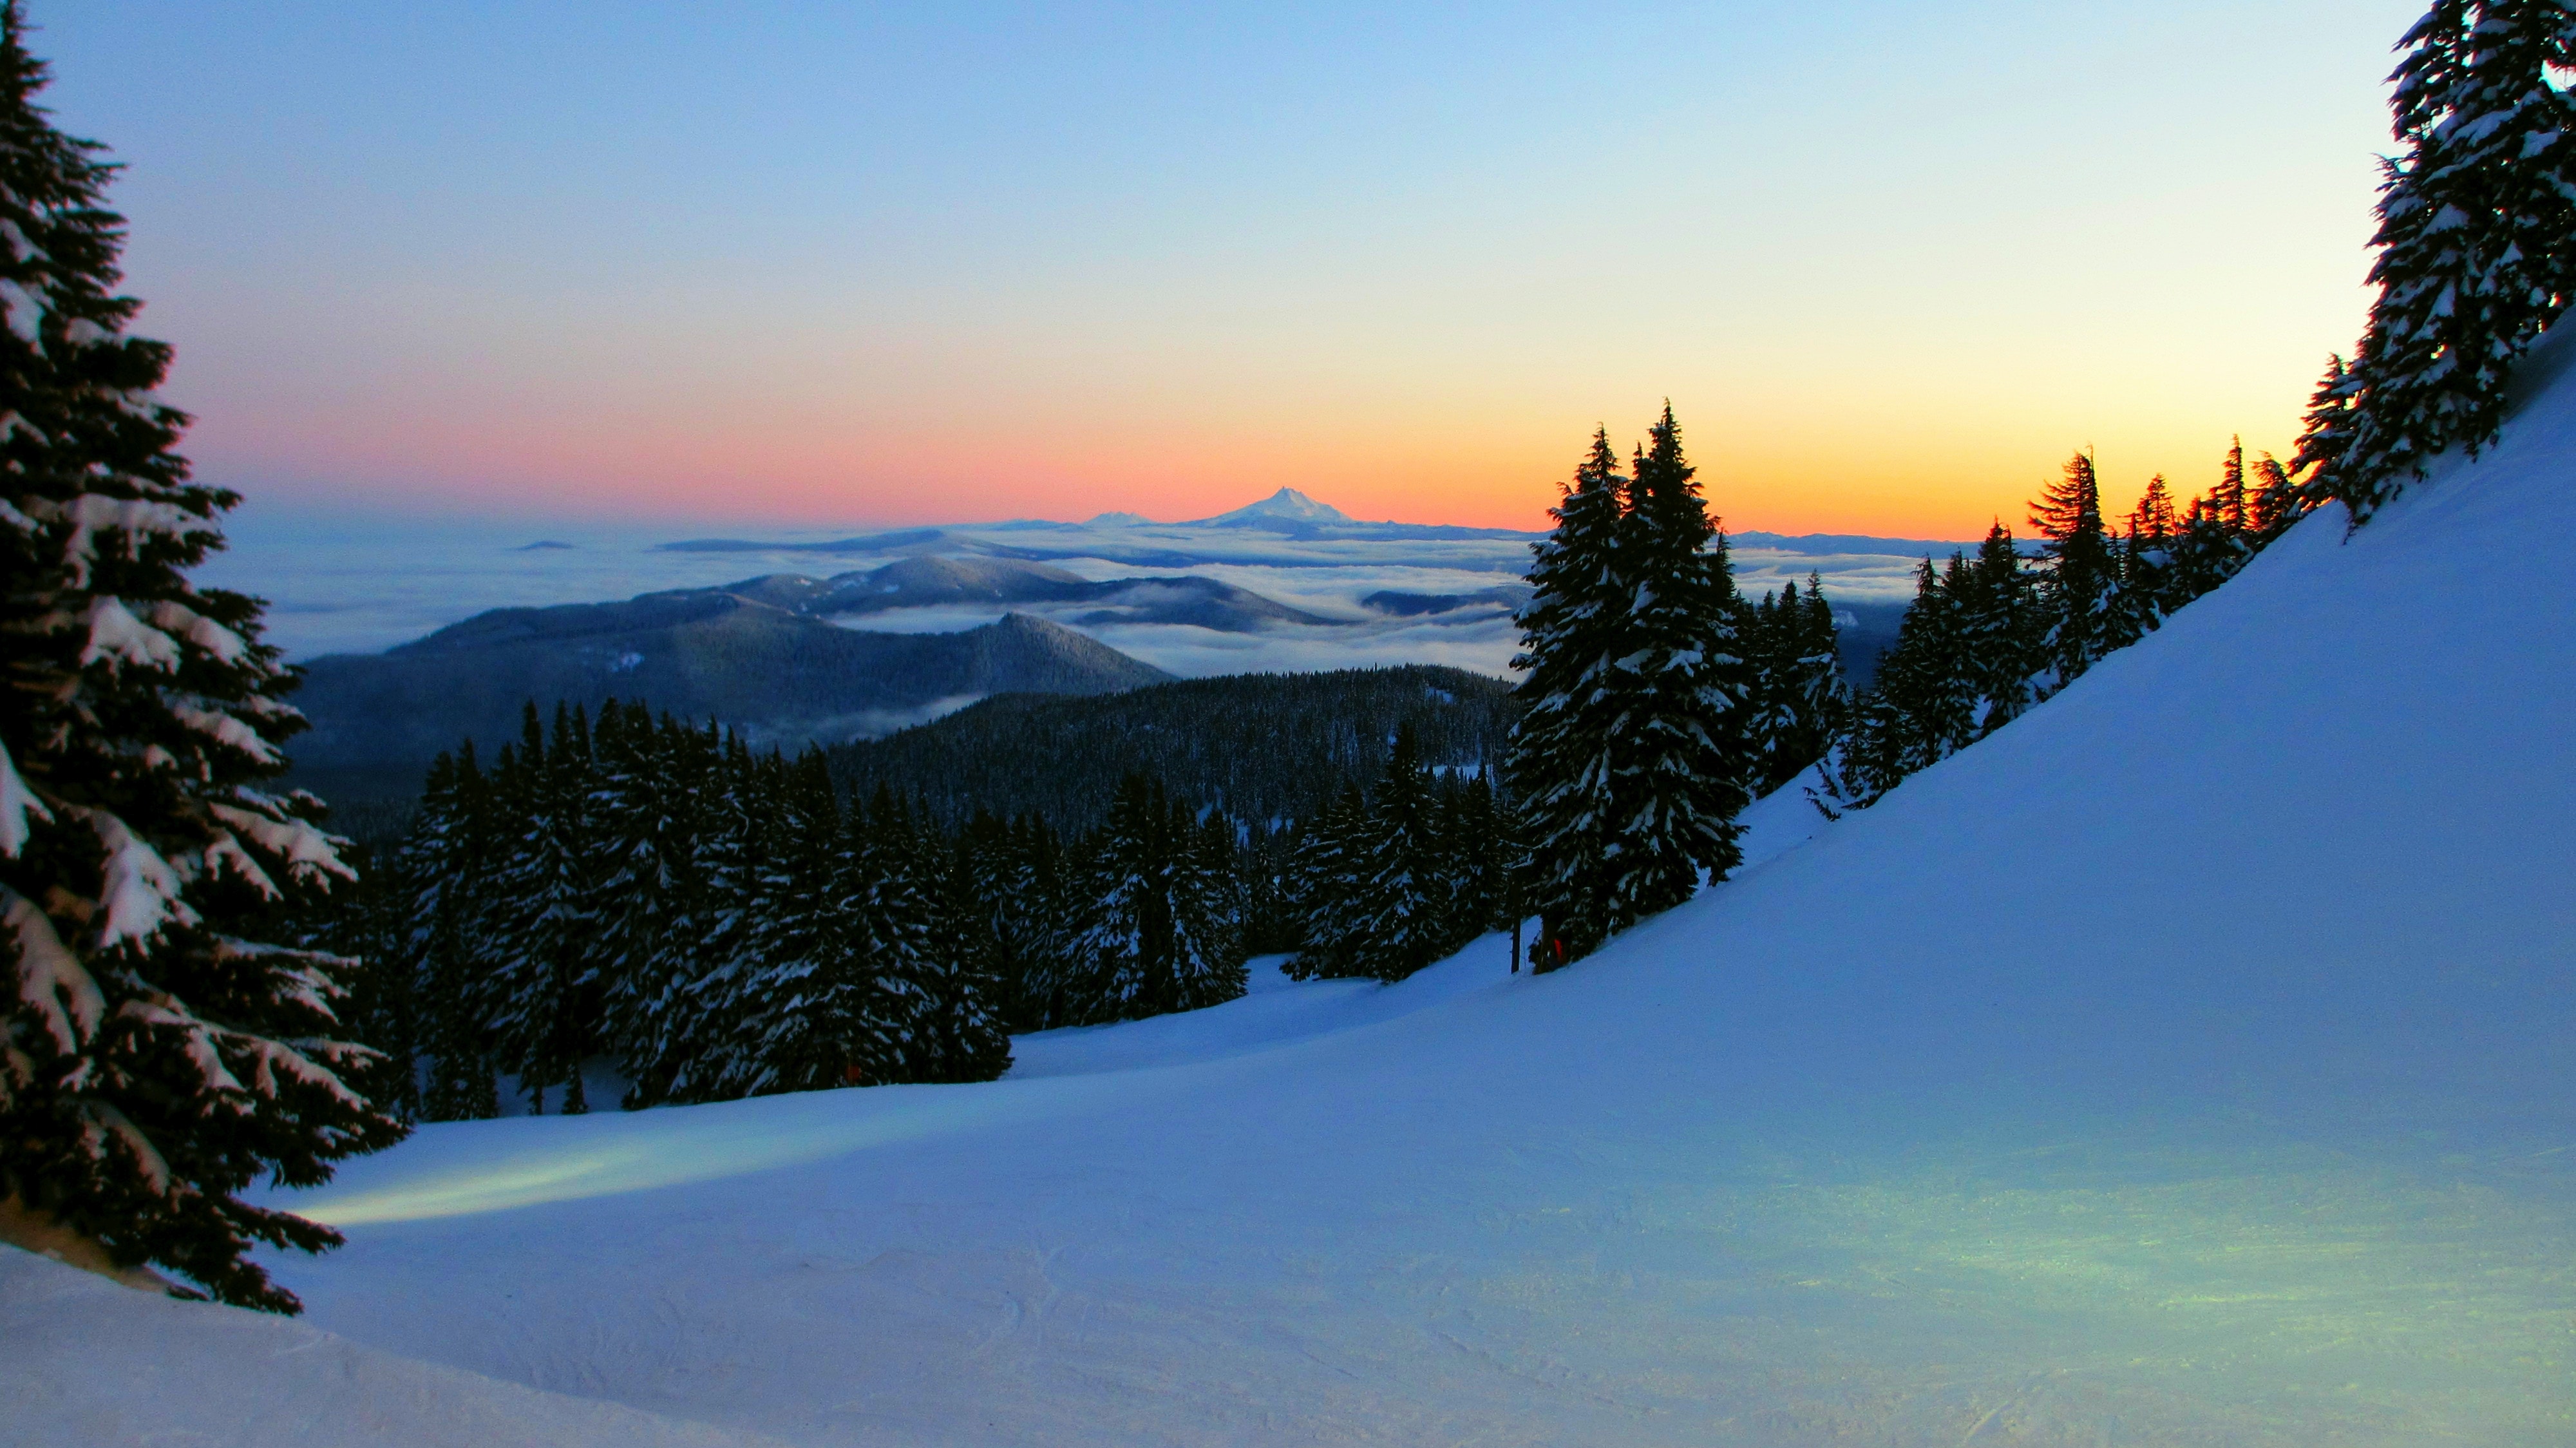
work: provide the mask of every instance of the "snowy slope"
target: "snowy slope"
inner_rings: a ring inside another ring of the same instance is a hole
[[[569,1443],[613,1443],[625,1448],[756,1448],[773,1440],[653,1417],[618,1405],[548,1393],[373,1351],[307,1325],[225,1308],[149,1297],[8,1246],[0,1246],[0,1341],[7,1349],[0,1377],[0,1444],[185,1444],[192,1448],[297,1448],[357,1443],[437,1445],[441,1448],[540,1448]]]
[[[1760,826],[1787,851],[1560,975],[1509,977],[1494,942],[1397,988],[1283,987],[1201,1015],[1026,1042],[1021,1071],[985,1086],[882,1088],[652,1113],[435,1126],[302,1201],[353,1239],[329,1259],[277,1263],[323,1329],[370,1348],[530,1387],[806,1444],[2576,1443],[2576,774],[2568,764],[2576,608],[2528,616],[2511,599],[2576,597],[2576,390],[2558,383],[2485,459],[2419,489],[2346,545],[2335,517],[2312,519],[2233,582],[2025,719],[1816,836],[1783,801]],[[115,1314],[91,1309],[69,1328],[89,1362],[149,1362]]]

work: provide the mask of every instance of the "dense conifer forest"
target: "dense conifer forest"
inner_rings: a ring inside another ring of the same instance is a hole
[[[1170,683],[1096,696],[1016,694],[990,698],[933,723],[827,750],[832,776],[845,793],[865,796],[882,787],[925,802],[934,816],[953,827],[980,809],[1004,817],[1037,813],[1059,828],[1089,829],[1102,817],[1120,780],[1134,772],[1157,777],[1177,799],[1222,807],[1237,818],[1260,822],[1308,819],[1346,787],[1367,785],[1383,767],[1396,732],[1410,727],[1427,764],[1473,769],[1498,760],[1519,706],[1505,681],[1444,666],[1417,665],[1303,674],[1235,675]]]

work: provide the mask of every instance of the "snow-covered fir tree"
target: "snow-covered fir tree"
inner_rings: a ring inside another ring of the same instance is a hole
[[[2148,625],[2151,629],[2184,604],[2219,585],[2240,570],[2255,550],[2256,542],[2249,525],[2251,517],[2240,441],[2232,444],[2222,463],[2220,478],[2208,493],[2193,500],[2176,530],[2169,550],[2171,561],[2154,601],[2157,610]]]
[[[1550,536],[1534,547],[1531,600],[1518,617],[1523,645],[1512,666],[1527,671],[1519,692],[1527,705],[1511,736],[1507,766],[1519,806],[1528,855],[1525,867],[1531,906],[1543,920],[1532,963],[1545,972],[1597,949],[1610,931],[1616,808],[1611,734],[1619,703],[1609,687],[1611,670],[1633,651],[1626,618],[1633,599],[1619,570],[1624,476],[1604,430],[1597,430],[1591,449],[1551,515],[1558,521]]]
[[[1356,887],[1349,899],[1349,973],[1398,981],[1450,953],[1459,941],[1453,919],[1456,892],[1453,868],[1441,834],[1437,802],[1412,729],[1399,729],[1370,805],[1362,849],[1356,864]]]
[[[2311,483],[2316,495],[2345,501],[2357,524],[2448,447],[2476,452],[2495,439],[2502,422],[2509,369],[2576,292],[2576,106],[2556,79],[2576,63],[2576,14],[2561,0],[2438,0],[2399,43],[2406,54],[2392,77],[2393,134],[2405,151],[2385,163],[2372,281],[2380,288],[2352,369],[2333,386],[2352,405],[2347,427],[2306,457],[2321,464]]]
[[[900,883],[909,917],[918,922],[921,948],[911,976],[917,990],[904,1080],[958,1082],[994,1079],[1008,1069],[1011,1055],[996,1004],[999,988],[964,948],[963,923],[949,913],[955,893],[950,877],[955,866],[946,842],[922,815],[902,806],[881,804],[871,811],[873,832],[883,848],[879,857]]]
[[[1300,923],[1300,946],[1285,971],[1295,979],[1339,978],[1362,973],[1355,960],[1360,947],[1352,903],[1358,896],[1370,822],[1365,797],[1352,785],[1333,798],[1301,835],[1292,865],[1293,897],[1290,904]]]
[[[2183,526],[2164,476],[2152,475],[2137,504],[2127,517],[2125,532],[2118,538],[2114,551],[2120,606],[2114,634],[2121,641],[2131,641],[2159,627],[2173,604],[2176,535]]]
[[[2045,626],[2032,574],[2010,530],[1997,520],[1981,543],[1971,568],[1972,590],[1959,604],[1958,629],[1961,649],[1974,676],[1977,733],[1981,737],[2019,716],[2030,704],[2032,676],[2038,671]]]
[[[1108,819],[1086,849],[1088,881],[1084,908],[1071,942],[1071,958],[1089,976],[1096,1020],[1114,1020],[1214,1005],[1241,995],[1247,984],[1236,893],[1186,808],[1169,800],[1159,782],[1134,774],[1119,789]]]
[[[1065,947],[1059,936],[1062,847],[1042,817],[1031,815],[1007,822],[980,808],[959,832],[952,884],[952,917],[961,936],[960,950],[969,973],[989,983],[997,1019],[1010,1032],[1044,1030],[1060,1023],[1056,973],[1049,968]]]
[[[2045,648],[2052,674],[2038,690],[2043,695],[2073,680],[2116,645],[2119,625],[2115,596],[2119,578],[2103,517],[2094,460],[2079,450],[2066,464],[2062,478],[2047,485],[2032,507],[2031,521],[2047,541],[2043,550],[2047,565],[2040,581],[2040,602],[2046,616]]]
[[[2257,551],[2279,536],[2305,512],[2304,492],[2287,467],[2267,452],[2260,457],[2250,470],[2252,497],[2249,507],[2252,548]]]
[[[496,815],[515,836],[495,880],[479,938],[478,1015],[491,1034],[503,1067],[517,1074],[532,1113],[543,1113],[549,1089],[561,1085],[560,1111],[578,1115],[588,1109],[579,1065],[589,1046],[586,999],[595,980],[594,955],[598,940],[590,873],[597,859],[588,828],[592,763],[586,727],[576,727],[576,716],[559,706],[551,743],[532,704],[525,711],[521,741],[498,772]]]
[[[434,1122],[498,1116],[496,1073],[488,1034],[475,1015],[470,934],[490,852],[484,781],[469,739],[456,756],[442,753],[430,768],[397,861],[408,916],[402,964],[411,973],[420,1027],[423,1117]]]
[[[723,740],[713,728],[691,728],[666,718],[657,725],[652,767],[668,814],[668,836],[655,846],[658,870],[666,877],[659,924],[648,945],[628,938],[617,943],[623,969],[612,977],[603,997],[603,1030],[629,1085],[623,1104],[631,1109],[675,1099],[699,1075],[693,1067],[705,1043],[700,1034],[698,981],[709,953],[728,957],[742,921],[737,898],[717,893],[705,872],[736,865],[740,841],[739,797],[725,789]]]
[[[1724,539],[1710,518],[1668,403],[1634,463],[1614,569],[1628,596],[1627,650],[1613,661],[1604,681],[1613,709],[1613,850],[1608,928],[1611,932],[1690,899],[1703,878],[1722,878],[1739,861],[1737,817],[1751,798],[1750,673],[1737,627],[1739,605]]]
[[[222,543],[218,520],[236,495],[192,482],[174,447],[187,418],[155,400],[171,350],[125,333],[139,303],[116,294],[123,222],[103,205],[112,167],[53,127],[33,101],[47,74],[27,50],[21,8],[0,3],[0,579],[0,630],[10,637],[0,711],[0,969],[8,978],[0,1035],[0,1196],[11,1219],[35,1218],[90,1241],[115,1266],[159,1265],[222,1301],[293,1312],[297,1302],[246,1255],[257,1243],[317,1251],[341,1240],[329,1228],[239,1199],[259,1177],[304,1187],[328,1180],[333,1161],[398,1140],[404,1127],[349,1084],[373,1059],[338,1022],[346,962],[264,939],[303,898],[351,879],[311,797],[267,791],[298,718],[286,700],[292,679],[262,635],[257,600],[191,584],[186,572]]]
[[[1749,710],[1754,793],[1765,794],[1787,783],[1823,756],[1848,707],[1850,690],[1841,667],[1838,629],[1818,575],[1811,572],[1803,594],[1795,580],[1747,611],[1743,629],[1752,661],[1752,703]]]

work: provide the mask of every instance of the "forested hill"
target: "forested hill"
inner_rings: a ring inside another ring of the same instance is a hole
[[[805,740],[872,732],[960,697],[1012,691],[1106,692],[1164,680],[1170,676],[1072,629],[1019,613],[984,627],[943,634],[873,633],[841,628],[736,590],[710,589],[647,595],[626,602],[491,611],[382,654],[325,656],[308,664],[298,702],[313,726],[291,745],[295,782],[345,806],[412,799],[429,760],[470,736],[485,755],[518,737],[520,710],[531,700],[547,715],[560,703],[595,710],[608,699],[636,700],[688,720],[716,719],[762,744],[794,748]]]
[[[1499,760],[1517,706],[1507,682],[1451,667],[1418,665],[1321,673],[1238,675],[1155,685],[1107,696],[1005,695],[991,698],[939,721],[830,751],[831,774],[842,789],[866,798],[881,785],[926,799],[934,812],[953,822],[980,808],[1005,816],[1037,811],[1059,829],[1080,830],[1095,824],[1125,773],[1141,770],[1160,777],[1175,796],[1196,803],[1217,803],[1247,822],[1306,817],[1343,784],[1368,784],[1383,768],[1391,738],[1403,723],[1414,725],[1425,761],[1435,766],[1479,766]]]

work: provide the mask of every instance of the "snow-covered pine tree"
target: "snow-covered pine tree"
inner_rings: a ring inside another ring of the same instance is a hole
[[[1355,786],[1346,786],[1303,828],[1292,863],[1292,908],[1301,922],[1299,949],[1283,969],[1293,979],[1339,978],[1354,975],[1356,903],[1367,832],[1367,807]]]
[[[2334,497],[2327,480],[2334,475],[2352,439],[2360,380],[2357,369],[2349,366],[2340,355],[2330,355],[2327,368],[2312,392],[2298,444],[2288,470],[2297,483],[2298,510],[2302,512]]]
[[[1071,950],[1091,979],[1092,1020],[1121,1020],[1215,1004],[1243,993],[1245,981],[1239,928],[1228,921],[1227,881],[1203,844],[1188,810],[1169,801],[1161,784],[1138,773],[1123,780],[1108,817],[1090,844],[1087,899]]]
[[[2125,643],[2157,628],[2174,605],[2176,536],[2181,525],[2165,478],[2153,474],[2136,507],[2128,514],[2126,532],[2114,549],[2118,583],[2119,619],[2114,636]]]
[[[2155,622],[2232,577],[2251,556],[2254,545],[2245,528],[2247,512],[2240,444],[2226,456],[2220,480],[2207,494],[2192,501],[2180,525],[2172,547],[2173,561]]]
[[[1293,821],[1276,818],[1246,825],[1246,840],[1238,855],[1244,894],[1244,944],[1248,955],[1293,953],[1301,943],[1301,923],[1294,904],[1293,858],[1297,835]]]
[[[1784,600],[1780,592],[1766,591],[1759,602],[1744,602],[1738,613],[1737,630],[1747,668],[1746,731],[1751,766],[1750,789],[1756,797],[1769,791],[1782,751],[1781,738],[1789,720],[1795,643],[1792,624],[1784,623]],[[1788,587],[1788,603],[1795,604],[1795,583]]]
[[[2406,53],[2393,76],[2393,134],[2406,151],[2385,163],[2372,281],[2380,287],[2352,373],[2340,386],[2353,405],[2349,433],[2313,480],[2317,492],[2346,502],[2357,525],[2448,447],[2464,446],[2473,454],[2495,439],[2503,419],[2506,375],[2576,290],[2576,105],[2553,78],[2576,64],[2576,14],[2561,0],[2438,0],[2399,43]]]
[[[341,965],[329,956],[260,942],[285,907],[348,876],[309,796],[267,793],[298,717],[285,700],[292,678],[262,634],[258,600],[190,584],[185,572],[222,544],[218,518],[238,497],[192,481],[174,446],[187,418],[153,399],[171,349],[124,333],[139,303],[115,294],[124,222],[102,204],[113,167],[54,128],[33,102],[47,72],[25,49],[21,7],[0,7],[0,452],[0,631],[10,636],[0,708],[0,1000],[0,1203],[96,1243],[106,1264],[169,1268],[222,1301],[292,1313],[298,1303],[245,1254],[257,1243],[319,1251],[341,1240],[330,1228],[238,1199],[262,1175],[296,1187],[327,1181],[333,1161],[397,1141],[405,1128],[347,1084],[373,1057],[335,1019]]]
[[[1980,738],[2016,718],[2030,705],[2031,677],[2038,669],[2044,616],[2038,606],[2033,578],[2010,531],[1997,520],[1980,546],[1972,571],[1975,586],[1960,609],[1960,639],[1978,693],[1977,728]]]
[[[1012,824],[979,807],[959,829],[952,846],[948,914],[962,968],[983,981],[997,1018],[1010,1030],[1044,1029],[1032,1024],[1023,988],[1026,983],[1014,917],[1040,905],[1033,863],[1020,853],[1020,838]]]
[[[768,760],[775,828],[762,866],[751,943],[760,967],[747,983],[739,1016],[744,1042],[721,1089],[730,1097],[858,1084],[885,1060],[887,1044],[876,1010],[874,983],[840,906],[842,821],[820,756],[810,751],[788,769]]]
[[[1350,932],[1353,973],[1389,981],[1400,980],[1450,953],[1457,942],[1450,911],[1452,892],[1443,878],[1445,858],[1431,778],[1422,764],[1415,732],[1409,725],[1399,728],[1370,805]]]
[[[1506,835],[1488,770],[1480,769],[1471,779],[1445,793],[1439,809],[1438,850],[1451,895],[1450,912],[1455,947],[1488,930],[1509,925],[1506,902],[1509,855],[1501,846]]]
[[[1549,971],[1595,950],[1611,931],[1615,810],[1612,736],[1619,703],[1607,685],[1613,668],[1634,651],[1628,619],[1632,598],[1620,566],[1623,475],[1603,430],[1597,430],[1592,448],[1551,514],[1558,522],[1548,538],[1535,545],[1528,580],[1534,595],[1518,617],[1523,645],[1512,666],[1527,671],[1517,692],[1526,708],[1512,730],[1507,764],[1518,798],[1528,855],[1525,870],[1530,906],[1543,921],[1531,958],[1536,970]]]
[[[842,885],[844,913],[874,993],[870,1014],[884,1054],[877,1059],[860,1063],[866,1084],[924,1079],[937,1060],[938,1046],[931,1025],[937,1006],[931,995],[942,973],[935,957],[934,905],[913,865],[910,813],[887,788],[880,788],[863,810],[854,801],[846,816]]]
[[[605,1033],[630,1084],[623,1104],[631,1110],[678,1098],[682,1082],[697,1079],[693,1064],[709,1044],[696,1031],[702,952],[727,948],[740,914],[737,901],[717,895],[702,872],[724,862],[716,858],[718,833],[733,823],[723,774],[721,741],[712,727],[702,731],[666,717],[655,728],[651,772],[668,819],[659,862],[668,876],[661,927],[604,1001]]]
[[[1878,691],[1906,720],[1901,748],[1897,752],[1907,774],[1954,753],[1975,738],[1977,697],[1973,669],[1966,654],[1961,607],[1971,574],[1963,556],[1955,555],[1946,573],[1937,573],[1928,557],[1917,566],[1917,594],[1901,622],[1897,641],[1880,665]]]
[[[522,736],[499,794],[503,829],[512,835],[505,865],[494,879],[494,912],[486,926],[482,979],[483,1013],[503,1065],[517,1073],[533,1114],[542,1114],[548,1089],[562,1084],[561,1114],[581,1114],[588,1109],[579,1067],[593,1032],[589,994],[594,929],[588,818],[592,779],[587,726],[570,709],[559,705],[550,743],[532,701],[523,712]]]
[[[2094,460],[2080,450],[2071,457],[2060,480],[2049,484],[2032,506],[2031,521],[2047,540],[2043,552],[2049,564],[2040,579],[2040,601],[2046,617],[2045,664],[2049,671],[2038,692],[2042,697],[2078,677],[2112,647],[2116,631],[2116,567],[2102,516]]]
[[[960,866],[969,875],[963,891],[971,921],[970,934],[981,934],[988,954],[979,972],[995,980],[996,1017],[1007,1032],[1041,1031],[1065,1023],[1060,999],[1065,983],[1059,966],[1065,950],[1064,848],[1053,830],[1034,812],[1005,824],[979,813],[978,821],[990,821],[987,832],[969,826]]]
[[[1239,827],[1225,812],[1209,807],[1193,826],[1192,809],[1176,800],[1173,828],[1181,849],[1174,882],[1177,947],[1174,953],[1175,1010],[1195,1010],[1238,998],[1248,989],[1244,886],[1239,867]]]
[[[704,772],[693,802],[682,910],[665,940],[653,975],[668,998],[650,1011],[654,1033],[644,1053],[646,1070],[633,1074],[638,1094],[657,1088],[660,1100],[686,1103],[722,1099],[722,1083],[742,1070],[742,1034],[733,1008],[743,999],[743,982],[757,967],[750,940],[756,916],[754,894],[764,847],[764,817],[753,760],[743,742],[710,724],[700,735]]]
[[[1613,660],[1603,682],[1613,709],[1612,857],[1606,934],[1690,899],[1703,878],[1722,879],[1739,859],[1737,817],[1749,802],[1752,771],[1746,707],[1750,681],[1737,628],[1739,605],[1724,539],[1710,518],[1668,402],[1634,465],[1614,569],[1628,596],[1627,651]]]
[[[498,1116],[497,1087],[487,1032],[477,1012],[470,974],[475,965],[469,935],[489,853],[489,805],[470,739],[455,756],[442,753],[430,767],[403,844],[401,871],[407,891],[408,934],[402,958],[411,973],[419,1017],[423,1062],[422,1115],[433,1122]]]
[[[1782,628],[1791,648],[1780,719],[1774,730],[1769,789],[1777,789],[1823,757],[1849,710],[1853,691],[1842,669],[1839,628],[1831,605],[1822,591],[1820,575],[1811,571],[1803,596],[1793,586],[1784,591]]]
[[[407,885],[402,881],[395,851],[375,849],[360,841],[340,844],[340,856],[358,877],[327,892],[313,892],[280,910],[264,932],[294,947],[340,958],[333,974],[346,993],[333,1007],[342,1032],[378,1053],[373,1059],[340,1073],[345,1085],[406,1124],[420,1120],[421,1104],[416,1062],[420,1053],[420,1026],[411,975],[405,966],[408,932]]]
[[[2285,532],[2305,511],[2302,491],[2287,468],[2267,451],[2252,467],[2251,541],[2257,551]]]
[[[1857,702],[1820,767],[1821,783],[1809,796],[1828,817],[1873,804],[1907,776],[1955,752],[1977,737],[1986,703],[1981,694],[1980,671],[1972,651],[1974,610],[1986,581],[1978,566],[1956,553],[1945,572],[1937,572],[1928,556],[1917,567],[1917,594],[1900,623],[1897,641],[1880,659],[1874,687]]]
[[[650,1034],[639,1017],[661,990],[656,961],[681,908],[686,853],[687,792],[696,777],[683,760],[689,733],[667,717],[657,722],[642,701],[627,705],[605,703],[593,739],[596,775],[591,831],[598,857],[591,872],[599,999],[599,1048],[619,1061],[633,1084],[634,1044]]]
[[[890,821],[880,821],[879,840],[891,847],[896,870],[908,883],[922,918],[923,957],[916,978],[922,986],[922,1007],[913,1036],[914,1052],[908,1079],[936,1082],[969,1082],[995,1079],[1008,1069],[1011,1060],[1007,1038],[996,1007],[997,984],[962,948],[966,933],[952,908],[957,896],[951,878],[957,868],[946,844],[923,812],[899,808]],[[829,785],[819,754],[812,759],[818,782]]]

